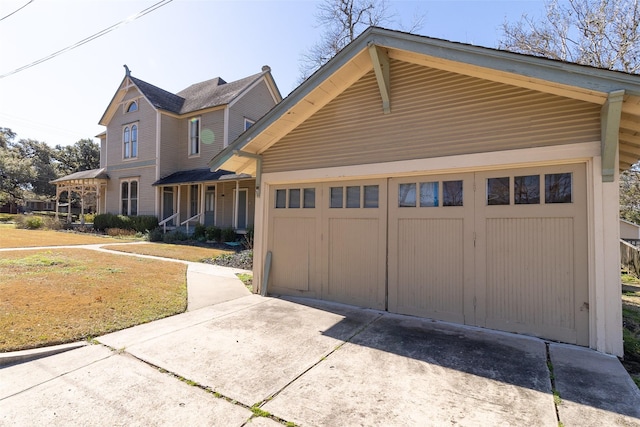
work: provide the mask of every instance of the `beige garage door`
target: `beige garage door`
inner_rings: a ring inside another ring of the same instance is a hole
[[[585,173],[583,165],[564,165],[544,168],[497,171],[469,174],[391,179],[389,186],[389,305],[390,311],[540,336],[588,346],[588,306]]]
[[[329,184],[306,184],[273,187],[271,191],[270,232],[267,247],[273,253],[269,292],[305,296],[378,309],[385,309],[386,297],[386,253],[387,249],[386,180],[344,182]]]
[[[588,346],[588,284],[585,168],[583,164],[539,168],[317,184],[302,184],[273,187],[271,191],[270,232],[267,249],[273,252],[270,293],[300,295],[454,322],[534,335]]]

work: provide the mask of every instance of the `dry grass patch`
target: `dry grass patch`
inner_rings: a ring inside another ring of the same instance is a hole
[[[194,262],[200,262],[205,259],[214,258],[220,255],[227,254],[231,254],[234,252],[217,249],[206,248],[195,246],[170,244],[156,243],[150,243],[146,244],[124,245],[110,245],[104,248],[107,249],[138,254],[156,256]]]
[[[64,231],[42,230],[35,230],[17,229],[10,225],[0,225],[0,248],[16,248],[46,246],[75,245],[86,244],[112,243],[121,241],[122,240],[90,234],[76,233]]]
[[[4,251],[0,257],[0,339],[0,351],[9,351],[70,342],[96,336],[183,312],[187,306],[186,265],[126,256],[122,256],[82,249]]]

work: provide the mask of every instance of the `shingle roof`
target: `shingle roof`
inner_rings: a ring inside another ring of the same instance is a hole
[[[181,111],[182,114],[206,108],[228,104],[247,87],[260,77],[263,73],[258,73],[236,81],[228,83],[219,77],[214,79],[191,85],[177,94],[186,99]]]
[[[228,104],[246,88],[262,76],[263,73],[258,73],[242,79],[228,83],[219,77],[202,82],[194,84],[175,94],[162,89],[137,78],[129,76],[133,82],[144,95],[156,108],[166,110],[178,114],[183,114],[207,108]]]
[[[89,179],[109,179],[108,175],[105,168],[97,169],[76,172],[71,174],[51,181],[49,182],[54,183],[74,180]]]
[[[154,186],[176,184],[196,182],[213,181],[219,180],[222,176],[232,174],[232,172],[221,170],[213,172],[208,168],[203,169],[195,169],[175,172],[165,177],[158,180],[152,184]]]
[[[157,108],[169,111],[175,113],[179,113],[185,101],[185,99],[177,95],[157,87],[135,77],[129,76],[133,82],[149,101]]]

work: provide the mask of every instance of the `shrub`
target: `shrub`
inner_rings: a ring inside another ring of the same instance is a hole
[[[39,229],[43,227],[44,223],[42,217],[36,216],[30,216],[25,219],[24,223],[24,227],[28,229]]]
[[[231,242],[236,241],[236,234],[234,229],[230,227],[222,230],[222,235],[221,237],[223,242]]]
[[[45,217],[43,223],[44,228],[51,230],[58,230],[62,229],[63,224],[58,220],[54,218],[50,217]]]
[[[84,214],[84,219],[85,223],[93,223],[96,216],[96,214]]]
[[[163,238],[164,243],[174,243],[176,242],[188,240],[188,236],[187,234],[183,232],[178,230],[173,231],[165,234]]]
[[[214,226],[210,226],[206,228],[206,236],[207,240],[219,242],[221,241],[222,233],[222,229],[218,227]]]
[[[98,231],[104,231],[108,228],[118,228],[143,233],[147,231],[155,229],[158,225],[158,221],[157,217],[148,215],[134,216],[117,215],[108,213],[96,215],[93,220],[94,229]]]
[[[203,224],[197,223],[196,223],[194,228],[193,237],[193,238],[198,240],[206,238],[206,228]]]
[[[15,215],[9,214],[0,214],[0,222],[9,222],[14,220]]]
[[[154,229],[158,227],[158,219],[156,216],[148,215],[142,215],[138,216],[133,216],[127,217],[131,222],[132,227],[135,231],[143,233]]]
[[[164,235],[162,230],[160,227],[156,227],[148,232],[147,236],[147,240],[150,242],[158,242],[163,241],[163,239]]]

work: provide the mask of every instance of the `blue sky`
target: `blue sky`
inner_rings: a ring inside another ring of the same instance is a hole
[[[315,16],[318,0],[175,0],[170,3],[101,37],[38,65],[0,79],[0,127],[9,127],[21,138],[31,138],[53,144],[69,145],[83,138],[93,137],[104,130],[98,122],[124,76],[123,64],[127,64],[134,76],[167,90],[177,92],[194,83],[220,76],[229,82],[258,72],[268,64],[284,97],[295,88],[298,80],[300,55],[321,38],[322,28],[317,28]],[[23,9],[0,22],[0,76],[36,61],[113,25],[155,4],[160,0],[35,0]],[[424,23],[418,34],[495,48],[502,34],[501,26],[504,21],[516,22],[524,12],[532,16],[543,15],[543,0],[461,1],[388,1],[396,19],[387,28],[402,29],[409,27],[415,14],[425,15]],[[0,19],[25,4],[29,0],[1,0]]]

